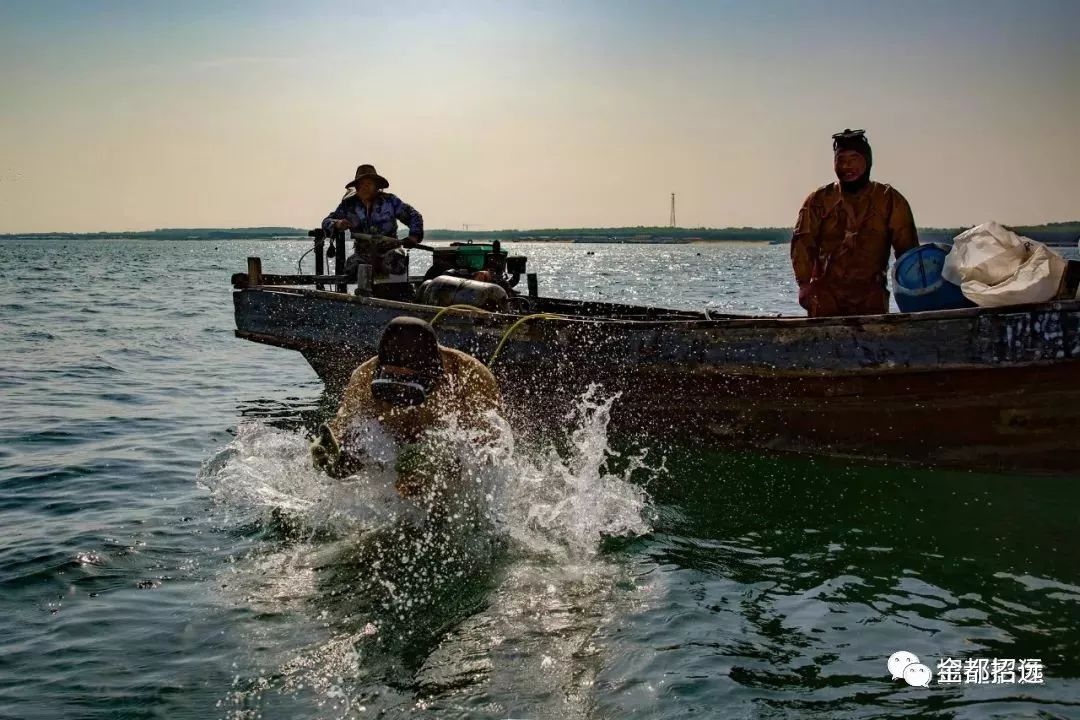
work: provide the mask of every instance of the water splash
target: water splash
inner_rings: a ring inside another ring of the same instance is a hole
[[[508,535],[529,553],[547,553],[564,560],[587,557],[596,553],[604,536],[642,535],[650,530],[645,517],[647,494],[635,480],[643,481],[665,472],[663,464],[654,469],[646,464],[648,449],[625,459],[609,445],[607,431],[612,406],[618,395],[601,400],[599,387],[591,386],[564,419],[570,429],[560,443],[551,443],[531,448],[518,446],[512,431],[504,424],[498,441],[487,448],[495,476],[497,517]],[[615,460],[625,460],[625,466],[618,472],[611,470]]]
[[[640,535],[649,531],[646,513],[648,496],[640,484],[666,472],[662,462],[650,467],[647,448],[627,457],[611,448],[606,435],[611,409],[618,395],[602,399],[599,388],[592,386],[566,416],[566,436],[523,444],[503,418],[491,413],[491,430],[466,429],[452,417],[429,434],[428,451],[455,472],[441,471],[419,496],[404,501],[395,489],[394,461],[398,446],[374,424],[351,429],[349,441],[359,443],[375,462],[358,474],[338,481],[312,467],[308,440],[301,435],[252,422],[240,425],[234,441],[203,464],[197,480],[209,489],[220,510],[246,521],[278,522],[283,515],[336,536],[371,531],[403,519],[417,524],[439,504],[439,518],[471,530],[483,525],[510,538],[525,554],[551,554],[562,559],[595,555],[604,536]]]
[[[205,463],[199,476],[227,520],[272,528],[271,543],[239,562],[232,601],[257,606],[264,615],[282,598],[278,611],[305,617],[314,642],[281,658],[276,670],[235,687],[228,702],[239,718],[264,696],[309,696],[312,703],[333,706],[343,716],[363,708],[446,711],[444,700],[465,685],[507,683],[536,688],[537,697],[578,697],[563,685],[580,682],[580,660],[596,625],[613,616],[612,598],[622,570],[599,554],[603,537],[647,533],[647,495],[637,482],[665,471],[650,467],[647,450],[625,457],[608,446],[607,426],[614,397],[604,398],[592,387],[567,416],[565,436],[524,443],[498,415],[486,431],[466,430],[453,418],[430,434],[430,448],[449,469],[417,497],[404,501],[395,490],[392,458],[345,480],[333,480],[312,468],[306,438],[254,423],[241,426],[233,443]],[[383,452],[394,445],[387,440],[370,449]],[[296,647],[292,637],[281,645]]]
[[[234,440],[202,465],[197,480],[209,489],[224,524],[240,525],[252,523],[273,527],[284,523],[337,536],[378,526],[399,515],[410,512],[393,488],[393,473],[375,470],[343,480],[333,479],[313,467],[308,440],[302,434],[277,429],[255,422],[240,424]]]

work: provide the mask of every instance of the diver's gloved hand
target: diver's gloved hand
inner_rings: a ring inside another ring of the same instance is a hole
[[[310,448],[314,467],[334,477],[342,477],[341,454],[338,444],[325,423],[320,426],[319,436],[312,443]]]

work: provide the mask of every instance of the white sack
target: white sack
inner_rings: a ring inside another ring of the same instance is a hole
[[[959,286],[966,297],[977,305],[987,307],[1044,302],[1055,298],[1059,291],[1067,264],[1066,260],[1038,242],[1019,236],[995,222],[988,222],[968,230],[955,237],[952,249],[946,257],[942,271],[944,279]]]

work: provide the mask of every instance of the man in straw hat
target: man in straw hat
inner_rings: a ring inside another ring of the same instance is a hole
[[[846,315],[884,314],[888,311],[888,295],[885,278],[890,248],[898,257],[919,243],[911,209],[906,199],[889,185],[871,181],[872,151],[863,130],[846,130],[833,135],[834,168],[838,181],[822,187],[809,194],[800,211],[791,243],[791,258],[799,290],[799,301],[811,317]]]
[[[328,235],[347,229],[355,235],[372,237],[358,237],[354,247],[354,254],[346,263],[346,275],[355,274],[357,265],[363,263],[372,265],[376,280],[388,274],[389,255],[399,246],[414,247],[422,241],[424,233],[422,215],[395,195],[384,191],[390,186],[388,180],[377,173],[374,165],[362,164],[357,167],[354,179],[346,185],[348,191],[337,208],[322,221],[322,228]],[[408,226],[409,236],[403,241],[397,241],[397,224],[399,220]]]

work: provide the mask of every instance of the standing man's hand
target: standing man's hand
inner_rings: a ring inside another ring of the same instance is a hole
[[[340,219],[335,221],[334,228],[338,230],[349,229],[351,228],[351,224],[349,220],[345,219]]]
[[[404,248],[414,248],[421,243],[416,236],[410,235],[402,241]]]
[[[809,282],[799,284],[798,297],[798,301],[801,306],[808,311],[811,310],[811,306],[815,288],[813,286],[813,281],[807,281]]]

